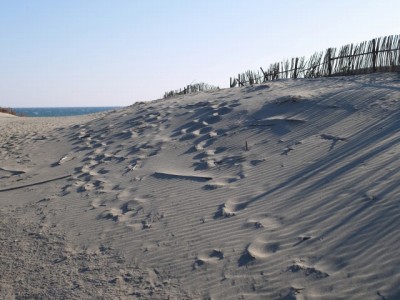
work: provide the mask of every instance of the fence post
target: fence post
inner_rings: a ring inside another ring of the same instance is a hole
[[[328,76],[331,76],[332,72],[332,65],[331,61],[332,57],[331,52],[331,48],[328,48],[328,53],[327,51],[328,59]]]
[[[297,57],[296,56],[295,65],[293,76],[294,79],[297,79],[297,70],[298,62],[299,58]]]
[[[373,68],[373,72],[376,72],[376,58],[377,54],[376,43],[376,39],[373,39],[372,42],[372,60]]]
[[[266,72],[264,72],[264,71],[261,66],[260,68],[263,74],[264,78],[264,82],[268,81],[268,76]]]

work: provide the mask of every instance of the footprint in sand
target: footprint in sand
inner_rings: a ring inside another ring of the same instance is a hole
[[[241,179],[240,177],[219,177],[214,179],[203,187],[204,190],[213,190],[224,187],[232,187],[232,183],[233,183]],[[215,160],[214,163],[215,165]]]
[[[133,147],[130,150],[130,154],[134,154],[139,158],[145,159],[145,158],[153,156],[158,155],[159,151],[163,148],[164,143],[170,141],[167,139],[156,139],[158,140],[154,140],[151,142],[144,143]]]
[[[135,199],[124,202],[120,207],[120,209],[123,214],[125,214],[129,213],[130,217],[132,217],[136,215],[141,211],[144,210],[145,204],[145,202],[141,200]]]
[[[104,199],[98,198],[96,198],[92,200],[90,205],[92,209],[96,209],[100,207],[105,207],[107,201]]]
[[[256,166],[266,161],[266,159],[253,159],[255,160],[251,160],[250,163],[251,166]]]
[[[247,201],[243,202],[239,202],[238,200],[228,200],[227,202],[219,206],[218,210],[217,211],[214,215],[214,219],[220,218],[223,217],[230,217],[234,216],[240,211],[246,208],[248,204],[248,202]]]
[[[208,134],[210,138],[217,137],[218,136],[218,132],[216,131],[210,131]]]
[[[121,201],[126,201],[130,200],[134,198],[134,194],[136,191],[136,189],[134,188],[128,188],[121,191],[121,192],[117,194],[117,199]]]
[[[214,249],[210,251],[204,251],[198,254],[198,255],[193,265],[193,269],[197,269],[201,267],[205,266],[208,264],[214,264],[219,262],[224,259],[224,254],[221,250],[217,249]]]
[[[194,146],[197,151],[203,151],[205,148],[206,143],[207,145],[207,141],[202,141],[200,142]]]
[[[254,261],[268,258],[280,250],[280,245],[278,242],[274,242],[268,241],[263,238],[257,238],[248,245],[242,254],[238,261],[238,265],[241,266],[246,265]]]
[[[213,115],[204,119],[203,121],[207,123],[205,124],[213,124],[217,123],[222,120],[222,118],[218,113],[214,113]]]
[[[98,174],[102,175],[106,174],[110,172],[110,170],[103,168],[101,168],[98,172]]]
[[[151,228],[153,224],[164,218],[164,214],[159,212],[156,208],[152,208],[146,197],[142,198],[136,197],[133,196],[135,189],[127,189],[119,193],[114,200],[110,201],[114,206],[105,210],[98,215],[98,219],[112,220],[116,223],[123,223],[124,225],[133,229],[141,230]],[[99,206],[99,203],[92,203],[92,206]],[[115,206],[118,201],[121,205]],[[105,206],[103,202],[101,206]]]
[[[115,187],[115,185],[113,183],[103,179],[90,179],[90,181],[85,183],[81,188],[80,192],[85,191],[90,191],[94,190],[98,193],[110,193]]]
[[[181,141],[186,141],[197,138],[198,136],[199,138],[199,134],[194,132],[191,132],[187,133],[178,140]]]
[[[90,138],[90,134],[88,133],[84,130],[80,130],[80,132],[79,132],[77,137],[80,139],[86,139]]]
[[[216,160],[212,159],[208,158],[209,159],[203,159],[198,162],[193,163],[194,170],[196,171],[200,170],[204,170],[215,167],[216,166],[215,161]]]
[[[138,213],[143,211],[143,204],[141,201],[135,200],[131,200],[124,203],[119,207],[112,207],[108,209],[105,210],[99,214],[98,219],[102,219],[111,220],[115,222],[125,222],[129,223]],[[137,222],[132,222],[135,223],[143,223],[141,219]]]
[[[203,128],[198,130],[198,134],[200,135],[207,134],[211,133],[213,128],[209,126],[207,126]]]
[[[337,136],[329,134],[322,134],[321,133],[320,138],[324,140],[332,142],[331,143],[331,147],[330,145],[329,151],[333,150],[336,145],[341,141],[346,142],[348,139],[344,137]]]
[[[287,272],[298,273],[299,273],[307,277],[310,277],[316,279],[322,279],[330,276],[329,275],[329,274],[316,268],[312,266],[307,265],[307,264],[300,260],[295,260],[286,270]]]
[[[304,290],[304,287],[296,287],[290,286],[288,290],[289,290],[285,296],[278,298],[281,300],[291,300],[304,299],[304,297],[300,296],[302,290]]]
[[[98,217],[98,219],[102,219],[111,220],[115,222],[122,221],[121,219],[123,215],[121,209],[117,208],[111,208],[102,212]]]
[[[250,218],[246,220],[245,227],[254,228],[266,228],[270,230],[273,230],[278,228],[281,227],[282,223],[282,218],[278,218],[272,217],[267,214],[260,214],[252,216]]]
[[[228,107],[222,107],[217,110],[218,115],[225,115],[233,111],[233,109]]]
[[[94,185],[90,183],[85,183],[87,184],[84,184],[79,187],[78,186],[77,192],[89,192],[95,189],[95,186]]]

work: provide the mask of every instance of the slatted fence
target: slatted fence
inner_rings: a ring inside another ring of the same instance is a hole
[[[236,77],[230,78],[230,87],[249,85],[261,83],[272,80],[292,78],[309,78],[344,75],[361,74],[375,72],[400,71],[400,35],[392,35],[384,37],[377,38],[357,44],[351,44],[343,46],[339,49],[335,48],[329,48],[324,52],[317,52],[307,59],[304,57],[298,57],[271,64],[267,70],[260,68],[260,71],[252,71],[250,70],[240,74]]]

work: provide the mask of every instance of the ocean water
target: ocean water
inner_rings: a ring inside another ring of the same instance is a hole
[[[31,117],[52,117],[71,116],[82,115],[112,110],[120,108],[121,107],[60,107],[52,108],[48,107],[44,108],[42,107],[40,108],[13,108],[16,112],[16,113]]]

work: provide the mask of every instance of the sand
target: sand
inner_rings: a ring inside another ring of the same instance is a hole
[[[135,104],[123,109],[86,116],[55,118],[0,118],[0,296],[9,299],[303,299],[400,299],[400,221],[399,186],[400,120],[400,78],[398,73],[329,78],[288,80]]]
[[[3,113],[0,112],[0,119],[3,118],[14,118],[15,116],[11,114]]]

